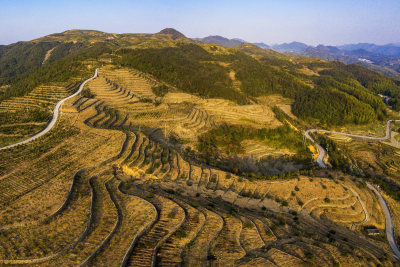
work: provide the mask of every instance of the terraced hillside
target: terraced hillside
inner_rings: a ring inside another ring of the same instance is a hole
[[[37,87],[30,93],[22,97],[13,97],[0,103],[0,116],[3,122],[0,126],[0,146],[2,147],[7,144],[14,143],[38,132],[45,127],[46,124],[51,117],[55,103],[75,92],[78,88],[79,82],[72,82],[65,86],[55,85],[44,85]]]
[[[384,218],[374,194],[362,185],[359,179],[339,172],[320,170],[290,173],[287,177],[273,180],[259,179],[222,170],[190,156],[185,146],[173,139],[180,137],[179,127],[194,133],[186,139],[194,144],[199,134],[226,121],[240,117],[253,119],[247,124],[263,123],[273,129],[281,125],[267,106],[235,106],[232,113],[234,118],[227,116],[227,102],[216,99],[193,101],[178,100],[172,91],[164,97],[157,98],[152,95],[151,87],[140,86],[148,83],[150,78],[135,71],[129,72],[108,67],[100,71],[100,76],[85,87],[94,95],[88,97],[83,94],[68,101],[62,106],[63,114],[56,127],[49,134],[30,143],[0,152],[0,265],[85,266],[251,266],[301,266],[305,264],[343,266],[390,266],[397,263],[383,237],[370,238],[363,236],[363,226],[375,226],[383,232]],[[259,115],[261,110],[271,115],[267,122]]]

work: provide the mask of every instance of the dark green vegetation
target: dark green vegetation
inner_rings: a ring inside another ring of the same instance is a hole
[[[240,103],[246,103],[246,97],[236,91],[232,87],[232,82],[229,78],[227,69],[219,65],[207,62],[214,59],[212,55],[198,45],[192,44],[178,43],[178,47],[170,47],[158,49],[153,48],[145,49],[124,49],[118,53],[123,56],[117,62],[123,66],[135,68],[141,71],[149,73],[161,80],[171,84],[184,91],[193,94],[204,97],[219,97],[233,100]]]
[[[330,90],[329,89],[324,91],[318,90],[314,90],[307,92],[303,92],[296,100],[293,106],[293,112],[302,119],[310,121],[320,122],[324,124],[340,125],[353,123],[360,124],[368,123],[376,120],[377,116],[373,109],[367,104],[359,101],[353,97],[347,94],[334,89]]]
[[[155,95],[161,97],[165,96],[168,92],[169,91],[169,87],[165,85],[161,85],[161,86],[152,87],[152,90]]]
[[[241,89],[249,95],[255,97],[277,93],[290,98],[294,98],[303,91],[311,89],[306,84],[296,77],[286,71],[278,70],[267,63],[269,62],[265,57],[260,60],[257,60],[246,54],[241,52],[236,52],[233,57],[233,67],[236,72],[236,76],[242,83]]]
[[[333,168],[341,170],[344,172],[350,172],[350,174],[352,170],[351,166],[351,162],[348,157],[347,158],[345,154],[343,148],[339,148],[335,142],[331,139],[325,136],[319,135],[318,135],[316,139],[319,144],[326,150],[328,151],[329,155],[329,162],[332,166]]]
[[[37,86],[56,82],[67,83],[73,78],[83,79],[83,77],[87,77],[91,72],[85,65],[85,61],[97,59],[102,54],[112,52],[107,43],[98,43],[91,45],[55,42],[51,43],[44,42],[34,43],[19,43],[11,45],[0,56],[0,86],[5,85],[10,85],[0,96],[0,101],[15,96],[21,96],[27,94]],[[54,48],[54,49],[46,62],[43,64],[47,50]]]
[[[86,89],[82,90],[81,94],[83,97],[90,98],[94,98],[96,95],[89,89],[91,88],[84,88]]]

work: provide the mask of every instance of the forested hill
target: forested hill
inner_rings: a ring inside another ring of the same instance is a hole
[[[47,36],[28,42],[22,42],[6,46],[0,46],[0,101],[16,95],[26,94],[37,85],[53,82],[65,82],[72,78],[79,79],[88,76],[89,69],[104,64],[112,64],[134,68],[152,75],[161,81],[182,91],[208,98],[225,98],[241,104],[255,103],[263,95],[278,94],[294,100],[293,111],[298,117],[310,122],[331,125],[336,125],[352,123],[362,124],[386,118],[387,107],[378,94],[390,96],[392,108],[400,110],[400,82],[359,66],[302,57],[292,57],[245,43],[231,48],[210,44],[199,43],[190,39],[173,29],[167,29],[155,34],[113,34],[94,31],[83,31],[75,30]]]

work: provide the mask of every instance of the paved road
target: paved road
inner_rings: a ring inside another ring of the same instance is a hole
[[[317,162],[320,166],[325,168],[327,167],[323,160],[326,156],[327,155],[327,151],[321,146],[317,143],[313,139],[310,135],[310,133],[315,132],[320,132],[332,134],[342,135],[351,137],[356,138],[367,139],[365,140],[380,141],[390,139],[391,135],[391,126],[393,122],[393,120],[389,120],[387,123],[386,130],[386,135],[383,137],[375,137],[358,135],[354,134],[344,133],[332,131],[317,129],[310,129],[305,132],[305,137],[313,142],[316,146],[319,152],[318,159],[317,157]]]
[[[386,233],[388,242],[394,253],[397,258],[400,259],[400,251],[396,243],[394,229],[394,224],[392,216],[389,208],[386,201],[377,188],[369,183],[367,183],[367,187],[371,189],[378,197],[379,202],[382,208],[382,210],[385,216],[386,226]]]
[[[310,129],[312,130],[307,130],[305,133],[305,137],[314,143],[318,150],[318,153],[317,162],[321,167],[326,168],[327,166],[323,161],[326,156],[326,151],[322,146],[317,143],[313,139],[310,135],[311,132],[317,131],[318,130]]]
[[[55,125],[58,119],[61,115],[61,113],[60,108],[65,101],[70,99],[81,93],[85,84],[91,80],[92,80],[98,76],[98,69],[96,69],[95,72],[94,76],[84,81],[80,86],[77,92],[61,100],[55,105],[52,118],[50,122],[47,125],[42,131],[27,139],[20,142],[3,147],[0,148],[0,150],[2,150],[14,147],[20,145],[28,143],[44,135],[52,129]]]
[[[323,160],[326,156],[327,152],[324,148],[315,142],[310,135],[311,132],[321,132],[325,133],[342,135],[352,137],[370,140],[380,141],[390,139],[391,135],[391,124],[394,122],[390,119],[387,123],[386,132],[386,136],[382,137],[374,137],[357,135],[353,134],[343,133],[332,131],[313,129],[307,130],[305,133],[305,137],[312,141],[317,147],[319,152],[319,155],[317,159],[317,163],[322,167],[326,168],[327,167]],[[387,238],[388,242],[394,253],[397,258],[400,259],[400,251],[396,243],[393,218],[390,212],[390,210],[385,200],[378,190],[372,185],[369,183],[367,183],[368,188],[370,188],[378,197],[379,202],[383,212],[385,216],[385,226]],[[361,204],[366,215],[364,222],[368,221],[368,213],[363,204],[361,200],[358,195]],[[399,120],[394,121],[399,123]]]

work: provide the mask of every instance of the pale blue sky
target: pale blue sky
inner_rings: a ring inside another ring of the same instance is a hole
[[[400,42],[400,0],[249,0],[245,1],[227,0],[220,1],[202,0],[195,1],[189,0],[107,0],[0,0],[0,44],[7,44],[22,40],[26,41],[45,35],[70,29],[92,29],[109,32],[120,33],[136,33],[143,32],[154,33],[166,27],[173,27],[190,37],[204,37],[210,35],[221,35],[231,38],[241,38],[251,42],[264,42],[270,44],[294,41],[299,41],[314,45],[319,44],[330,44],[334,45],[347,43],[370,42],[381,44],[396,42]]]

